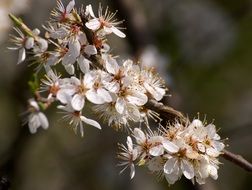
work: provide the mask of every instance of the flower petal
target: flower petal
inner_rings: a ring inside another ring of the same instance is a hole
[[[96,55],[97,54],[97,50],[95,46],[93,45],[87,45],[86,47],[85,45],[84,51],[86,54],[91,55]]]
[[[116,59],[115,59],[110,56],[108,56],[106,61],[105,62],[105,66],[107,71],[112,74],[117,74],[119,70],[119,67],[117,62]]]
[[[79,111],[81,111],[83,108],[85,103],[85,99],[82,95],[76,94],[75,94],[71,102],[71,104],[74,110]]]
[[[25,60],[26,56],[26,52],[25,48],[21,48],[19,51],[18,57],[18,61],[17,64],[19,64],[23,62]]]
[[[39,117],[40,125],[43,127],[41,128],[47,129],[49,126],[48,120],[44,113],[40,112],[38,114],[38,119]]]
[[[150,155],[155,156],[159,156],[164,154],[164,149],[162,145],[157,145],[159,146],[155,146],[151,148],[150,149],[149,151]]]
[[[101,128],[100,124],[96,121],[91,119],[89,119],[83,116],[81,116],[81,120],[87,124],[91,125],[99,129],[101,129]]]
[[[92,19],[85,24],[87,28],[88,28],[94,31],[100,28],[101,24],[97,18],[93,18],[95,19]]]
[[[95,18],[95,17],[91,4],[90,4],[86,6],[86,12],[85,13],[90,15],[91,17]]]
[[[98,88],[97,90],[97,94],[101,97],[102,97],[105,102],[112,102],[112,98],[109,92],[106,90],[102,88]]]
[[[133,148],[133,144],[132,140],[130,136],[128,136],[127,139],[127,146],[129,151],[132,152]]]
[[[92,88],[94,81],[94,76],[89,72],[87,72],[84,77],[83,82],[85,87],[88,88]]]
[[[75,69],[73,65],[71,64],[67,64],[69,65],[64,65],[64,67],[68,74],[73,75],[74,75]]]
[[[135,167],[133,163],[130,165],[130,179],[133,179],[135,175]]]
[[[147,103],[148,99],[148,98],[145,94],[137,92],[136,90],[135,92],[134,92],[130,95],[127,96],[127,99],[129,102],[138,106],[141,106]]]
[[[217,168],[211,165],[209,165],[208,168],[209,173],[212,178],[216,180],[218,177],[218,175]]]
[[[172,159],[168,159],[165,164],[164,167],[164,173],[167,174],[171,174],[174,170],[176,166],[177,168],[177,163],[176,165],[177,161],[176,158],[170,158]]]
[[[34,44],[34,38],[32,37],[31,37],[27,38],[27,40],[25,42],[25,47],[26,49],[30,49],[33,48]]]
[[[102,96],[99,95],[96,90],[92,89],[90,90],[88,90],[85,95],[86,95],[87,99],[91,102],[95,104],[101,104],[105,103],[105,102]]]
[[[91,62],[83,56],[81,55],[78,59],[77,61],[79,65],[80,69],[83,73],[85,73],[89,72],[90,66],[90,64]]]
[[[76,39],[71,39],[69,43],[68,42],[69,49],[68,53],[69,51],[71,55],[76,58],[77,57],[80,55],[80,51],[81,47],[80,42]]]
[[[167,152],[168,151],[170,153],[175,153],[179,151],[179,147],[175,144],[172,142],[168,140],[164,140],[162,143],[163,145]]]
[[[142,130],[138,128],[135,128],[133,132],[135,138],[138,144],[141,144],[145,143],[146,139],[146,136]]]
[[[127,36],[125,34],[115,27],[113,26],[112,25],[111,29],[113,33],[117,35],[117,36],[121,38],[125,38]]]
[[[183,159],[181,162],[181,169],[184,175],[187,179],[192,179],[194,176],[194,169],[192,164],[188,161]]]
[[[36,114],[31,114],[28,119],[28,126],[31,133],[33,134],[37,132],[37,129],[40,125],[39,116]]]
[[[115,107],[118,113],[123,114],[126,108],[126,106],[125,102],[123,98],[118,98],[116,101]]]
[[[71,12],[75,5],[75,1],[73,0],[71,1],[70,1],[66,8],[66,13],[69,14]]]

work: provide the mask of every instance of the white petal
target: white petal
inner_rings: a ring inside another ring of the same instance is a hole
[[[41,125],[40,124],[39,118],[37,114],[33,114],[29,116],[28,125],[30,132],[33,134],[37,132],[37,128]]]
[[[127,139],[127,146],[129,151],[132,152],[133,148],[133,144],[132,140],[130,136],[128,136]]]
[[[91,102],[95,104],[101,104],[105,103],[105,102],[102,96],[99,95],[96,90],[92,89],[90,90],[88,90],[85,95],[86,95],[87,99]]]
[[[103,27],[103,29],[105,33],[106,36],[106,34],[110,34],[114,31],[112,31],[112,27]]]
[[[42,128],[47,129],[49,126],[48,120],[46,116],[41,112],[38,113],[40,123],[42,127]]]
[[[135,175],[135,168],[134,164],[131,164],[130,167],[130,179],[133,179]]]
[[[186,160],[182,160],[181,163],[181,169],[184,175],[187,179],[192,179],[194,176],[194,170],[193,166],[190,162]]]
[[[89,71],[88,73],[86,73],[84,77],[83,82],[85,86],[85,87],[90,88],[92,88],[94,81],[95,78],[94,77]]]
[[[119,92],[120,88],[120,87],[119,83],[115,81],[110,81],[112,82],[108,82],[104,83],[104,84],[106,88],[107,89],[111,92],[115,93]]]
[[[174,158],[170,158],[172,159],[168,159],[165,164],[164,167],[164,173],[167,174],[171,174],[174,170],[175,167],[177,167],[177,160]]]
[[[94,120],[86,118],[87,117],[81,116],[81,120],[86,123],[95,127],[99,129],[101,129],[101,127],[99,123]]]
[[[155,156],[159,156],[164,154],[164,149],[162,145],[159,145],[151,148],[150,149],[149,151],[150,155]]]
[[[199,127],[203,127],[203,125],[202,121],[201,121],[198,119],[194,119],[191,124],[191,125],[201,128]]]
[[[78,39],[81,45],[86,45],[88,41],[87,40],[86,34],[84,33],[82,33],[78,35]]]
[[[90,64],[91,62],[83,56],[81,55],[78,59],[77,61],[82,72],[85,73],[89,72],[90,66]]]
[[[123,114],[126,108],[126,105],[124,99],[120,98],[118,98],[116,102],[115,107],[118,113]]]
[[[148,99],[148,98],[145,94],[141,93],[135,91],[135,92],[130,95],[127,96],[127,99],[129,102],[138,106],[141,106],[147,103]]]
[[[137,128],[135,128],[133,132],[135,138],[138,144],[142,144],[145,143],[146,139],[146,137],[144,133],[141,129]]]
[[[102,97],[105,102],[112,102],[112,98],[109,92],[106,90],[102,88],[98,88],[97,90],[97,94],[101,97]]]
[[[155,91],[155,94],[153,94],[154,98],[158,101],[160,101],[163,97],[165,95],[166,91],[164,88],[156,87],[154,87]]]
[[[220,153],[221,152],[217,151],[215,148],[209,147],[211,148],[207,148],[206,153],[210,156],[214,157],[218,157]]]
[[[94,18],[95,19],[92,19],[85,24],[87,28],[88,28],[94,31],[100,28],[101,24],[98,19]]]
[[[39,106],[37,102],[33,99],[30,99],[29,101],[29,105],[36,109],[38,112],[39,110]]]
[[[200,152],[204,153],[205,151],[205,146],[201,143],[197,143],[197,148],[198,148]]]
[[[167,181],[169,184],[173,184],[178,180],[180,176],[179,176],[175,174],[165,174],[165,177]]]
[[[112,74],[117,74],[119,70],[119,67],[117,62],[116,59],[115,59],[110,56],[109,56],[105,62],[105,66],[107,71]]]
[[[58,61],[59,61],[58,56],[57,56],[53,54],[52,55],[51,54],[47,60],[46,65],[51,66],[55,65]]]
[[[19,64],[24,61],[26,57],[26,53],[25,48],[21,48],[19,51],[18,58],[18,63],[16,64]]]
[[[215,136],[216,132],[216,130],[215,125],[211,124],[210,124],[206,126],[206,129],[209,137],[212,138]]]
[[[77,86],[81,85],[81,81],[77,78],[74,76],[72,76],[71,79],[71,83],[72,83],[76,86]]]
[[[172,142],[168,140],[164,140],[162,143],[163,145],[167,152],[168,151],[170,153],[175,153],[179,151],[179,147],[175,144]]]
[[[208,169],[209,173],[212,178],[216,180],[218,178],[218,174],[217,170],[214,166],[210,165],[209,164]]]
[[[80,43],[77,39],[73,39],[72,41],[71,39],[68,45],[69,45],[69,51],[72,56],[76,58],[77,57],[80,55],[80,51],[81,47]]]
[[[95,17],[91,4],[90,4],[86,6],[86,14],[88,14],[92,17],[95,18]]]
[[[89,55],[96,55],[97,54],[97,50],[95,46],[93,45],[88,45],[86,46],[85,47],[84,52]]]
[[[200,160],[200,164],[198,170],[199,173],[201,178],[207,178],[209,176],[209,172],[208,169],[209,163],[204,158]]]
[[[160,157],[155,157],[151,159],[148,163],[148,169],[153,172],[158,171],[164,170],[163,169],[164,165],[163,164],[163,159],[159,156]]]
[[[60,89],[57,93],[57,95],[56,96],[59,101],[63,104],[67,104],[67,93],[62,89]]]
[[[40,34],[40,30],[37,28],[36,28],[32,30],[32,33],[35,35],[39,35]]]
[[[117,36],[121,38],[125,38],[127,36],[125,34],[115,27],[113,26],[112,25],[111,29],[113,33],[117,35]]]
[[[139,122],[141,118],[141,115],[138,107],[132,104],[133,105],[127,105],[127,108],[129,116],[134,122]]]
[[[222,151],[224,149],[225,145],[224,143],[216,141],[214,141],[213,144],[214,148],[218,151]]]
[[[28,40],[25,41],[25,47],[26,49],[30,49],[33,48],[34,44],[34,38],[30,37],[26,39]]]
[[[75,1],[73,0],[70,2],[69,3],[66,8],[66,13],[69,14],[71,12],[75,5]]]
[[[63,57],[62,60],[62,65],[65,65],[63,66],[67,65],[71,65],[75,63],[76,59],[76,57],[72,54],[71,53],[69,50]]]
[[[54,39],[64,39],[68,34],[68,30],[64,27],[62,27],[58,29],[53,32],[50,33],[50,37]]]
[[[82,95],[76,94],[75,96],[74,94],[73,100],[72,98],[71,104],[74,110],[79,111],[83,109],[85,101],[85,99]]]
[[[68,74],[73,75],[74,75],[75,71],[75,69],[73,65],[71,64],[67,64],[69,65],[64,65],[64,67]]]
[[[44,39],[40,38],[38,41],[38,42],[41,52],[45,52],[48,48],[48,42]]]

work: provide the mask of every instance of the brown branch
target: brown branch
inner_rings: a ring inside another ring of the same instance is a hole
[[[241,155],[235,154],[227,150],[223,150],[224,155],[223,153],[222,157],[224,158],[229,161],[230,161],[244,169],[249,172],[252,172],[252,163],[251,163],[242,157]]]
[[[176,110],[169,106],[164,105],[164,104],[153,99],[150,99],[147,103],[146,105],[145,103],[145,108],[152,110],[160,114],[161,118],[165,120],[165,122],[174,122],[175,120],[179,120],[181,122],[186,123],[187,119],[182,113]]]
[[[174,122],[176,119],[180,121],[185,122],[187,121],[187,118],[180,112],[176,110],[171,107],[165,105],[152,99],[153,100],[149,100],[145,107],[154,111],[160,114],[163,119],[165,118],[166,120],[170,122]],[[252,172],[252,164],[241,156],[233,153],[224,149],[223,152],[222,157],[227,160],[233,163],[249,172]]]

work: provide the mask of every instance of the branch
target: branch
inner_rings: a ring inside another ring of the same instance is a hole
[[[245,159],[240,155],[236,154],[233,153],[228,151],[229,150],[223,150],[223,153],[225,153],[221,156],[227,160],[232,162],[242,168],[249,172],[252,172],[252,163],[251,163]]]
[[[172,108],[173,107],[165,106],[164,104],[153,99],[151,99],[145,105],[144,104],[145,108],[152,110],[160,114],[161,118],[165,120],[166,121],[171,122],[175,122],[173,121],[178,120],[184,123],[186,123],[187,119],[182,113]]]
[[[174,122],[177,118],[179,121],[186,122],[187,118],[180,112],[155,100],[151,99],[153,100],[149,100],[145,107],[154,111],[160,114],[164,120],[164,117],[167,121]],[[233,163],[249,172],[252,172],[252,164],[241,156],[228,151],[224,149],[223,152],[222,157],[227,160]]]

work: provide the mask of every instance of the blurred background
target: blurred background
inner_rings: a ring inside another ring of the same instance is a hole
[[[125,19],[124,25],[127,39],[120,39],[112,35],[110,41],[114,54],[119,54],[121,59],[133,58],[142,61],[144,65],[155,66],[167,82],[171,96],[166,98],[167,103],[187,114],[191,119],[200,113],[202,120],[206,115],[209,122],[213,119],[216,126],[220,129],[219,133],[224,138],[228,137],[228,150],[242,155],[252,161],[252,53],[252,0],[246,0],[138,0],[126,0],[94,1],[76,0],[77,5],[92,3],[95,11],[100,3],[114,11],[119,9],[118,18]],[[0,175],[10,181],[12,190],[64,190],[68,189],[79,190],[138,190],[191,189],[214,190],[242,190],[252,186],[251,175],[229,162],[221,159],[222,164],[219,170],[219,177],[217,181],[209,179],[205,185],[198,187],[183,179],[169,187],[165,180],[159,182],[146,168],[137,168],[135,178],[130,181],[128,173],[118,174],[121,168],[116,166],[117,142],[125,143],[126,135],[122,132],[116,132],[104,124],[102,132],[86,125],[84,138],[75,135],[71,129],[64,123],[59,121],[60,115],[56,114],[56,109],[47,110],[50,122],[50,127],[47,131],[41,130],[33,136],[29,132],[27,126],[22,126],[22,118],[20,114],[26,110],[26,101],[30,96],[27,83],[34,69],[23,64],[17,66],[17,52],[7,51],[9,34],[14,32],[7,14],[11,12],[19,16],[32,28],[41,27],[49,17],[50,10],[56,6],[56,0],[0,0],[0,131]],[[96,119],[96,115],[88,115]],[[69,1],[63,1],[66,5]]]

